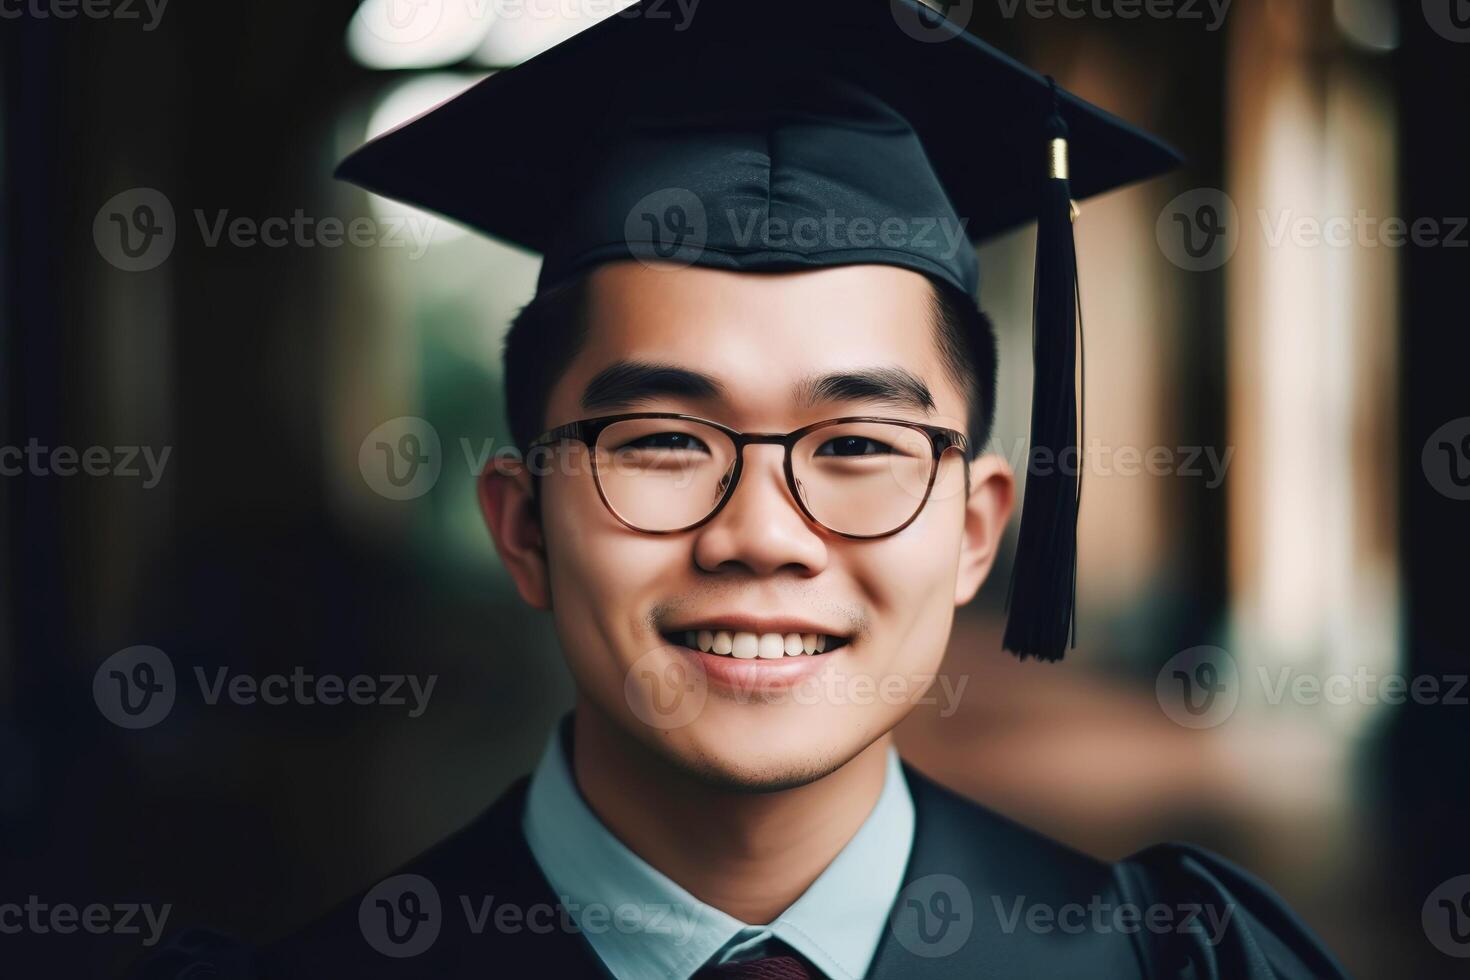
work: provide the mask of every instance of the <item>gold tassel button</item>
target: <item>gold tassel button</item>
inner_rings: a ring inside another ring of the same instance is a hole
[[[1067,140],[1063,138],[1055,138],[1050,141],[1049,166],[1049,175],[1052,179],[1069,180],[1069,175],[1067,144]]]

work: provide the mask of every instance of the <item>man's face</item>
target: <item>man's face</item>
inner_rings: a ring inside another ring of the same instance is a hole
[[[620,524],[601,501],[582,446],[565,447],[541,477],[545,586],[558,633],[581,696],[615,724],[681,768],[717,785],[772,789],[811,781],[837,768],[894,727],[939,671],[956,604],[969,600],[985,574],[1010,507],[1010,476],[994,458],[975,463],[975,488],[967,500],[961,452],[944,454],[928,502],[911,524],[892,536],[868,540],[845,539],[806,520],[789,493],[781,445],[757,444],[744,448],[744,466],[734,493],[711,521],[691,530],[655,536]],[[932,287],[920,274],[877,264],[784,274],[745,274],[700,268],[662,269],[624,261],[591,273],[586,341],[549,395],[547,428],[585,417],[631,412],[678,412],[716,421],[744,432],[782,433],[828,418],[868,414],[966,430],[966,399],[941,362],[931,310]],[[647,388],[614,399],[586,400],[589,383],[613,365],[657,365],[703,376],[714,383],[702,394]],[[811,401],[811,382],[827,375],[878,374],[911,379],[928,390],[933,408],[881,392]],[[699,633],[726,633],[736,653],[774,646],[769,634],[825,634],[823,652],[744,657],[700,650]]]

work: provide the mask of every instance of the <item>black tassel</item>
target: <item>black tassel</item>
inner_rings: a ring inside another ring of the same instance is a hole
[[[1079,399],[1077,386],[1079,303],[1067,153],[1067,127],[1059,111],[1055,84],[1052,80],[1052,111],[1045,125],[1047,156],[1038,164],[1047,167],[1038,220],[1033,306],[1034,385],[1032,402],[1031,443],[1017,550],[1008,599],[1009,615],[1002,644],[1021,658],[1032,656],[1051,662],[1062,658],[1070,641],[1075,646],[1074,616],[1078,514],[1080,499]]]

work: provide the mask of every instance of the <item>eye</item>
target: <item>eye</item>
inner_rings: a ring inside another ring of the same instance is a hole
[[[649,434],[630,441],[618,448],[622,451],[633,450],[661,450],[709,452],[708,446],[694,434],[685,432],[669,431]]]
[[[894,452],[893,447],[881,441],[869,437],[854,435],[848,435],[829,439],[820,446],[815,455],[826,456],[857,457],[871,455],[890,454]]]

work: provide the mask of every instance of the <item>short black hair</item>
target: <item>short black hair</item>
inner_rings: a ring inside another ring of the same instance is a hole
[[[935,319],[936,337],[944,365],[957,389],[964,394],[967,404],[967,433],[970,443],[970,458],[977,457],[990,439],[995,410],[998,364],[997,343],[992,323],[969,295],[949,284],[932,280],[931,312]]]
[[[587,275],[581,275],[536,295],[514,318],[504,344],[503,359],[508,421],[515,444],[524,455],[531,443],[546,430],[545,413],[551,389],[581,347],[586,335]],[[967,425],[972,459],[989,440],[994,417],[997,366],[997,347],[992,323],[968,295],[951,285],[931,279],[933,289],[930,306],[942,361],[955,386],[967,396]]]

